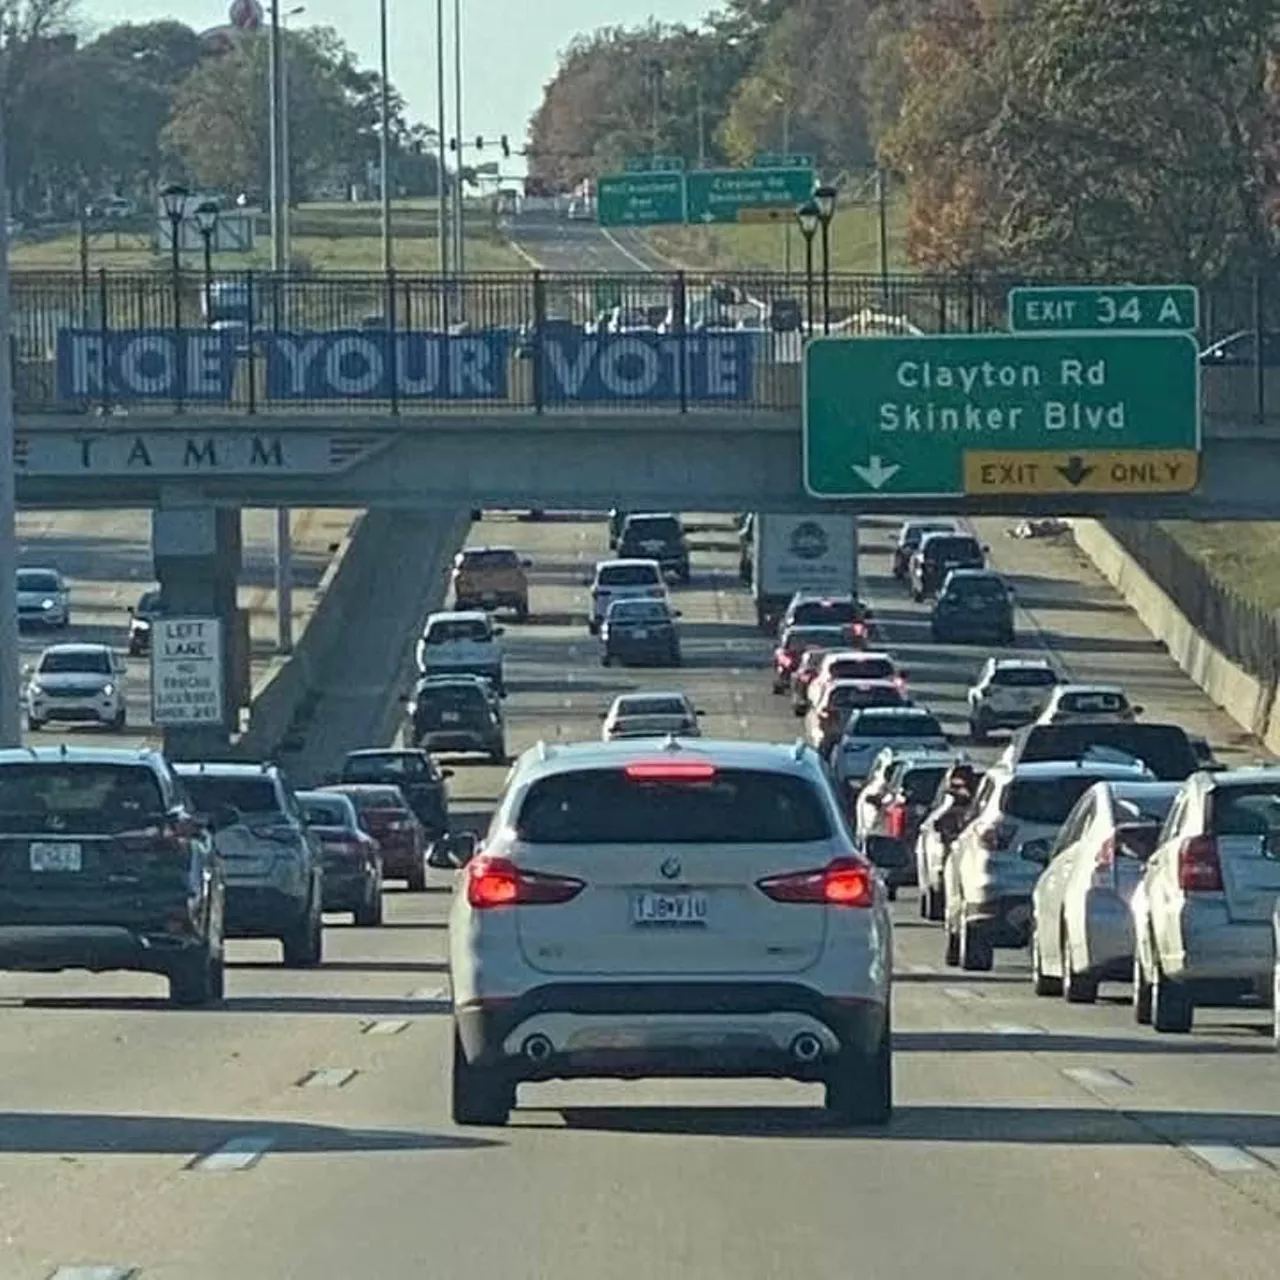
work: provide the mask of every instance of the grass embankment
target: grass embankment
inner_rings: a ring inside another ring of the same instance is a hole
[[[380,272],[382,264],[380,208],[376,203],[340,204],[302,204],[291,213],[292,255],[295,266],[315,272],[352,271]],[[399,272],[430,272],[438,269],[435,202],[431,201],[398,201],[392,206],[393,262]],[[89,265],[91,270],[140,271],[168,268],[168,253],[154,251],[149,230],[100,230],[89,236]],[[468,272],[502,271],[525,272],[529,267],[495,228],[487,211],[469,209],[466,230],[465,267]],[[11,245],[10,264],[16,270],[78,270],[80,262],[79,233],[71,231],[47,240],[17,241]],[[223,253],[216,256],[217,269],[224,271],[269,269],[271,257],[268,220],[259,215],[255,248],[248,253]],[[184,254],[185,265],[198,270],[202,254]]]
[[[1184,548],[1202,561],[1217,580],[1243,597],[1270,611],[1280,611],[1280,522],[1208,522],[1174,521],[1162,525]]]

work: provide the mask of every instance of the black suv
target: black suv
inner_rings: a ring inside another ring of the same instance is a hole
[[[911,594],[916,601],[921,601],[937,592],[949,572],[955,569],[984,569],[986,549],[974,536],[968,534],[935,532],[925,535],[911,560],[910,577]]]
[[[222,874],[209,828],[196,818],[182,784],[163,757],[153,750],[47,748],[0,750],[0,969],[46,972],[75,968],[99,972],[129,970],[165,975],[174,1005],[198,1006],[222,999],[224,986]]]
[[[415,747],[438,752],[474,752],[486,754],[496,763],[506,760],[505,730],[500,699],[489,683],[481,678],[464,676],[427,677],[416,684],[409,708],[409,737]]]
[[[998,644],[1011,645],[1015,638],[1013,591],[996,572],[984,570],[953,570],[947,577],[933,608],[931,619],[931,634],[934,641],[987,641]]]
[[[426,751],[421,749],[373,749],[356,750],[348,754],[335,782],[342,784],[378,784],[398,787],[423,829],[428,846],[440,839],[449,829],[446,781],[453,771],[439,768]]]
[[[633,513],[627,517],[617,544],[617,558],[653,559],[658,562],[664,574],[671,574],[681,585],[690,582],[690,555],[686,536],[679,516],[668,513]]]

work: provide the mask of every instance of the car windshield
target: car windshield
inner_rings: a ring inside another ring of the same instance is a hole
[[[990,682],[994,686],[1013,688],[1039,688],[1050,687],[1056,683],[1056,677],[1051,669],[1038,667],[997,667],[992,674]]]
[[[873,713],[860,715],[850,727],[850,735],[871,738],[931,738],[946,739],[940,723],[933,716],[926,713],[914,715],[877,715]]]
[[[864,620],[864,609],[858,602],[851,600],[807,600],[796,603],[791,609],[790,620],[792,625],[834,625],[843,626]]]
[[[17,576],[17,588],[20,592],[45,593],[54,593],[59,590],[60,584],[57,575],[49,571],[39,570],[19,570]]]
[[[785,632],[781,647],[791,653],[801,652],[816,647],[831,647],[844,645],[847,641],[847,637],[843,629],[838,627],[810,626],[792,626]]]
[[[624,527],[623,536],[624,541],[651,540],[661,540],[665,542],[678,541],[681,536],[681,526],[674,517],[641,517],[631,516]]]
[[[689,708],[682,698],[672,695],[652,695],[650,696],[629,696],[620,700],[617,706],[617,715],[625,717],[644,716],[686,716]]]
[[[38,670],[43,674],[78,673],[109,674],[112,670],[109,653],[105,650],[91,649],[76,649],[74,650],[52,650],[43,654]]]
[[[844,679],[873,680],[892,679],[895,674],[895,666],[892,660],[887,658],[849,658],[835,660],[828,666],[828,676],[834,680]]]
[[[184,774],[184,784],[196,808],[203,813],[211,813],[222,806],[229,806],[244,815],[280,814],[280,803],[274,783],[270,777],[220,776],[196,774]]]
[[[624,586],[657,585],[660,581],[660,575],[656,565],[644,564],[612,564],[599,567],[598,583],[603,586]]]
[[[1001,803],[1001,810],[1014,819],[1036,824],[1057,826],[1063,823],[1079,798],[1100,779],[1096,776],[1083,772],[1068,776],[1016,779],[1006,787]]]
[[[615,602],[609,609],[608,620],[613,623],[664,622],[670,620],[670,614],[667,605],[662,600],[624,600]]]
[[[352,825],[352,817],[350,808],[347,802],[337,796],[324,798],[299,797],[299,804],[305,821],[310,825],[345,828],[350,829]]]
[[[828,705],[840,708],[887,706],[902,705],[907,696],[895,685],[840,684],[831,688],[827,700]]]
[[[1082,691],[1080,692],[1063,692],[1057,705],[1060,710],[1078,714],[1105,713],[1123,712],[1128,706],[1127,698],[1121,693],[1105,691]]]
[[[0,767],[0,827],[7,834],[30,830],[52,830],[62,834],[109,834],[153,826],[161,819],[165,808],[161,786],[151,769],[138,765],[97,764],[65,762],[18,762]]]
[[[491,569],[513,569],[521,567],[517,553],[511,549],[484,549],[482,550],[467,550],[462,553],[461,567],[468,570]]]
[[[1270,838],[1280,831],[1280,783],[1270,782],[1261,784],[1229,786],[1216,789],[1212,795],[1210,807],[1210,831],[1216,836],[1261,836]]]
[[[980,561],[982,557],[981,548],[974,538],[966,536],[951,536],[933,535],[924,541],[922,549],[926,558],[950,561]]]
[[[431,771],[427,760],[421,755],[405,753],[387,753],[347,757],[343,767],[343,778],[352,781],[382,779],[393,777],[409,779],[418,779],[429,775]],[[477,689],[461,686],[461,692],[471,693],[478,698],[482,697]]]
[[[462,641],[487,642],[491,636],[490,626],[486,619],[461,619],[439,620],[430,624],[425,637],[426,644],[434,645]]]
[[[803,777],[757,770],[716,770],[705,780],[634,779],[621,770],[593,769],[551,776],[534,783],[522,801],[515,825],[520,840],[551,844],[792,844],[828,839],[832,832],[829,816],[816,788]]]

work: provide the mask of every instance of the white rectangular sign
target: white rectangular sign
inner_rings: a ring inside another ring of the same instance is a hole
[[[152,624],[151,684],[153,723],[161,726],[221,724],[224,718],[222,629],[220,619],[207,617],[156,618]]]

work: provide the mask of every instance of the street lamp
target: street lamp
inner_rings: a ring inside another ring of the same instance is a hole
[[[776,90],[772,95],[774,103],[780,107],[782,112],[781,152],[783,166],[790,167],[790,159],[791,141],[790,137],[791,111],[790,99]],[[792,268],[792,229],[788,221],[783,230],[784,264],[784,277],[789,285]]]
[[[173,320],[176,346],[175,359],[180,371],[184,363],[180,349],[182,340],[181,305],[181,227],[186,214],[187,188],[179,184],[170,184],[162,189],[161,196],[166,217],[170,225],[171,247]],[[177,382],[177,409],[181,410],[182,379],[180,372]]]
[[[211,201],[205,201],[198,205],[194,211],[194,216],[198,230],[203,242],[204,282],[204,306],[206,325],[212,327],[214,319],[214,310],[212,293],[213,273],[212,263],[213,239],[218,225],[219,211],[217,204]]]
[[[823,332],[827,335],[830,331],[830,227],[834,216],[838,194],[837,189],[829,185],[818,186],[814,193],[814,202],[817,207],[820,221],[822,237],[822,286],[823,308]]]
[[[796,214],[805,243],[806,307],[806,333],[812,334],[814,309],[814,240],[821,218],[821,212],[816,200],[811,199],[797,209]]]
[[[305,5],[296,5],[281,14],[280,86],[279,91],[281,120],[279,132],[281,183],[281,222],[283,251],[282,256],[286,269],[291,260],[291,227],[290,223],[292,199],[291,129],[289,115],[289,72],[288,43],[283,37],[288,28],[289,19],[305,13]]]

